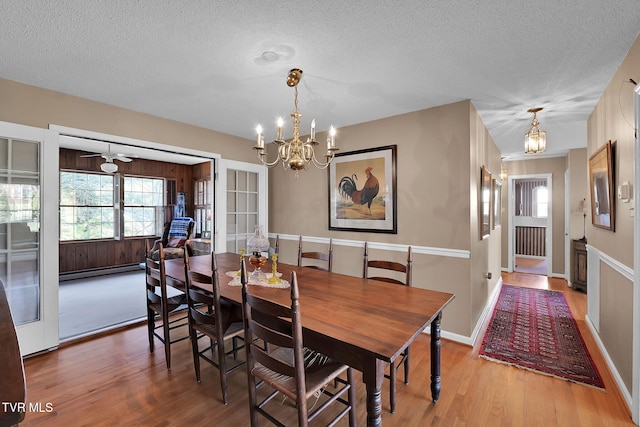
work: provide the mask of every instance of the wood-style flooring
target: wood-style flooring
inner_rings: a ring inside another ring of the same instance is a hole
[[[240,427],[248,425],[248,407],[245,370],[240,370],[230,376],[228,405],[222,405],[217,370],[203,363],[202,383],[196,383],[189,342],[183,341],[173,346],[172,372],[166,370],[163,353],[158,342],[155,354],[149,354],[145,325],[137,325],[117,332],[63,345],[59,350],[25,360],[28,403],[41,406],[42,410],[29,412],[21,426],[226,426]],[[388,379],[383,383],[383,426],[633,426],[628,409],[585,323],[586,295],[569,289],[564,280],[547,278],[543,276],[514,273],[503,275],[503,283],[564,291],[591,354],[607,386],[604,391],[484,360],[477,356],[477,349],[446,340],[442,341],[442,391],[440,399],[435,405],[431,402],[429,388],[429,335],[422,335],[412,346],[410,385],[404,385],[399,377],[397,413],[389,414]],[[358,382],[358,424],[364,426],[366,413],[364,384]]]

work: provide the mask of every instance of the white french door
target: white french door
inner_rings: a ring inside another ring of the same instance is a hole
[[[59,145],[57,132],[0,121],[0,280],[5,289],[16,328],[22,354],[27,355],[58,346],[58,185]]]
[[[216,188],[218,193],[216,198],[219,215],[216,249],[221,252],[238,252],[238,250],[246,247],[246,238],[255,231],[255,225],[263,225],[264,236],[268,236],[268,179],[267,168],[262,165],[221,159],[218,181]]]

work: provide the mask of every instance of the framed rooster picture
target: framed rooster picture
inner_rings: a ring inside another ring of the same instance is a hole
[[[334,159],[329,168],[329,230],[335,230],[373,232],[397,234],[396,145],[380,147],[336,154]]]

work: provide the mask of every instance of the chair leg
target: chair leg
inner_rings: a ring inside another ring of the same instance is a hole
[[[200,358],[198,346],[198,340],[197,331],[190,326],[189,328],[190,338],[192,346],[192,352],[197,383],[201,383],[200,368]]]
[[[148,336],[150,353],[154,353],[154,337],[155,321],[154,323],[155,316],[155,312],[152,310],[148,308],[147,310]]]
[[[248,389],[249,395],[250,415],[251,427],[259,427],[258,420],[257,401],[256,378],[252,375],[250,371],[249,365],[247,362],[248,372]]]
[[[390,365],[390,412],[393,413],[395,412],[396,400],[396,366],[394,361]]]
[[[348,391],[348,401],[350,405],[349,424],[350,427],[354,427],[357,426],[356,405],[356,399],[355,376],[353,368],[347,368],[347,377],[350,387]]]
[[[170,329],[168,315],[167,313],[163,313],[163,334],[164,340],[165,356],[167,368],[170,372],[171,368],[171,352],[170,347],[171,343],[170,334]]]
[[[219,372],[221,389],[222,393],[223,402],[226,406],[228,402],[227,392],[228,388],[227,382],[226,361],[224,346],[224,338],[218,340],[217,344]]]

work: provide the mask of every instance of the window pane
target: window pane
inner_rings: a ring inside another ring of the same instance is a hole
[[[161,229],[162,225],[157,222],[163,220],[156,214],[157,208],[163,207],[164,183],[164,179],[131,177],[124,177],[124,215],[123,219],[124,225],[124,234],[126,237],[135,236],[147,236],[156,234],[156,230]]]
[[[110,238],[114,238],[114,176],[96,173],[78,172],[60,172],[60,240],[64,241],[71,240],[80,240]]]

